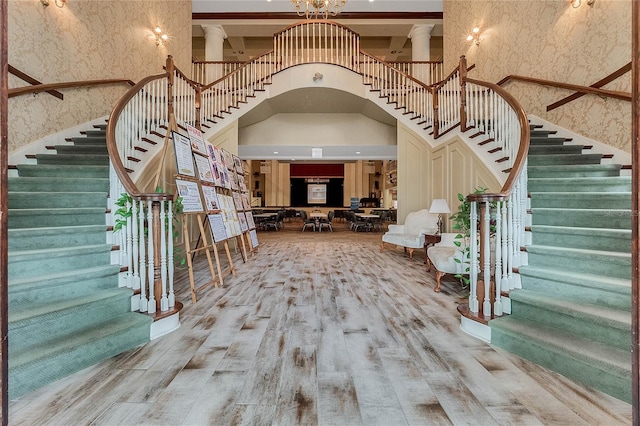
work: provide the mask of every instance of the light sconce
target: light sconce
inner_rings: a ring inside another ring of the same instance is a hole
[[[323,77],[322,73],[316,72],[313,77],[313,80],[314,82],[322,79]]]
[[[163,32],[160,27],[156,27],[154,30],[155,44],[157,45],[155,46],[164,45],[168,38],[167,34],[163,33]]]
[[[582,0],[572,0],[572,2],[571,3],[573,8],[578,8],[582,4]],[[586,0],[586,4],[592,7],[594,6],[595,0]]]
[[[54,0],[56,6],[60,8],[63,8],[67,2],[69,0]],[[40,0],[41,3],[45,8],[49,6],[50,4],[50,0]]]
[[[472,33],[468,35],[469,36],[465,39],[470,42],[471,42],[477,46],[480,44],[480,31],[479,27],[475,27],[474,29],[473,27]]]

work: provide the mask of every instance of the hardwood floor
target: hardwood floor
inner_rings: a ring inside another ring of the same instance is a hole
[[[379,252],[380,233],[351,233],[337,222],[334,233],[299,232],[298,224],[288,224],[283,232],[259,232],[260,250],[244,264],[236,253],[237,277],[225,277],[225,287],[201,291],[198,302],[192,305],[186,271],[178,272],[177,299],[184,303],[181,329],[139,348],[85,370],[11,402],[9,422],[13,425],[351,425],[453,424],[458,425],[593,425],[631,424],[631,406],[599,392],[580,386],[557,374],[470,337],[461,331],[456,307],[465,297],[457,281],[444,279],[441,293],[434,293],[435,277],[425,272],[424,254],[416,252],[413,262],[398,248]],[[204,283],[208,270],[200,259],[195,269]]]

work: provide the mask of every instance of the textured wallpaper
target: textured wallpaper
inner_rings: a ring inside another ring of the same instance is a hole
[[[466,55],[469,64],[477,64],[469,76],[494,83],[508,75],[513,74],[589,86],[631,61],[631,0],[596,0],[592,7],[587,5],[585,0],[580,8],[572,8],[570,0],[444,0],[444,32],[445,70],[449,73],[461,55]],[[573,92],[530,84],[512,82],[503,86],[520,101],[526,111],[583,135],[630,152],[631,106],[629,102],[589,95],[547,113],[546,106],[567,96]],[[603,88],[627,92],[631,91],[630,72]],[[481,28],[481,42],[479,46],[472,45],[465,39],[475,25]]]
[[[45,83],[99,79],[124,78],[136,81],[148,75],[160,73],[168,54],[173,55],[179,68],[189,75],[191,56],[191,0],[69,0],[64,8],[59,8],[50,0],[50,7],[44,8],[39,0],[10,0],[9,5],[9,64]],[[120,85],[89,89],[68,89],[63,91],[64,97],[62,101],[45,93],[9,99],[9,151],[61,130],[108,114],[119,97],[123,95],[130,86]],[[165,46],[156,46],[151,31],[158,25],[171,37]],[[17,78],[11,77],[8,84],[11,88],[27,85]]]

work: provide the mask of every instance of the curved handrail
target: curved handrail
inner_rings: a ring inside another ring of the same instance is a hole
[[[558,82],[543,79],[514,75],[509,75],[499,81],[496,85],[500,86],[512,80],[536,84],[558,88],[570,90],[577,92],[597,95],[627,101],[631,101],[632,99],[631,93],[626,92],[614,91],[585,86]]]
[[[316,23],[327,24],[340,27],[346,30],[352,34],[359,37],[359,34],[354,31],[350,28],[344,25],[337,22],[325,19],[314,19],[308,20],[300,21],[290,25],[279,31],[275,33],[273,37],[275,38],[285,32],[295,27],[305,25],[314,24]]]
[[[465,82],[487,87],[500,95],[509,105],[517,115],[520,126],[520,143],[516,159],[514,161],[508,176],[500,192],[496,194],[471,194],[466,197],[470,201],[498,201],[506,199],[512,192],[517,180],[522,172],[526,162],[529,146],[530,130],[526,113],[521,105],[510,93],[496,84],[468,78],[464,78]]]
[[[386,66],[403,77],[417,84],[430,91],[432,91],[433,86],[427,85],[427,84],[396,68],[392,66],[390,62],[387,62],[383,60],[365,52],[361,50],[359,53],[364,56],[371,58],[380,63]]]
[[[251,60],[244,63],[239,67],[230,73],[223,76],[219,79],[205,85],[201,85],[200,87],[203,92],[205,91],[226,79],[230,78],[234,75],[239,73],[246,67],[251,65],[251,64],[259,62],[259,59],[274,53],[274,49],[272,49],[256,57]]]
[[[8,97],[13,97],[27,94],[44,92],[54,90],[81,87],[87,87],[114,84],[128,84],[132,86],[135,85],[133,81],[126,79],[105,79],[101,80],[91,80],[56,83],[41,84],[10,89],[8,91]]]
[[[140,192],[135,184],[131,179],[123,164],[117,149],[116,138],[116,127],[119,117],[129,101],[148,83],[155,80],[168,77],[168,72],[150,76],[141,80],[132,87],[116,104],[109,117],[108,121],[106,134],[107,144],[107,148],[113,167],[125,190],[134,198],[139,197],[160,196],[165,195],[156,193],[150,194],[144,194]],[[147,198],[153,201],[155,198]]]

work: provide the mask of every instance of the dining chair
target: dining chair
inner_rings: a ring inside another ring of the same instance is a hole
[[[323,228],[323,227],[327,227],[332,232],[333,232],[332,223],[333,218],[334,220],[335,212],[333,211],[329,211],[329,212],[326,219],[322,218],[319,222],[319,231],[321,232]]]

